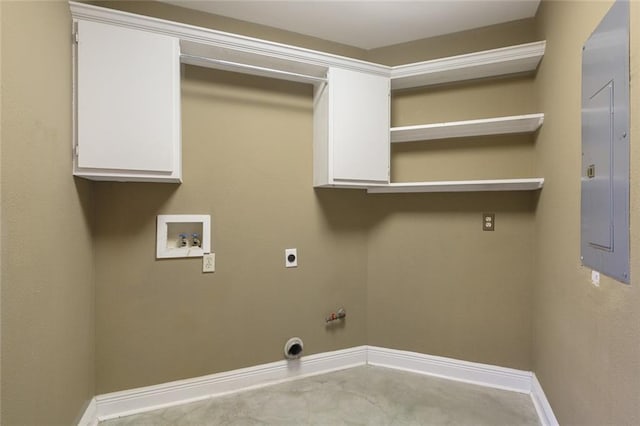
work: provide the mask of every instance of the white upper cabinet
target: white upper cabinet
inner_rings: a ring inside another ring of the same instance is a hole
[[[77,24],[76,71],[76,141],[74,161],[74,175],[96,180],[181,182],[180,72],[179,39],[150,32],[95,22],[79,20]]]
[[[316,86],[314,104],[314,186],[331,186],[364,187],[371,184],[389,184],[390,143],[389,139],[390,107],[390,80],[387,76],[332,67],[328,71],[328,84]]]
[[[421,124],[390,128],[390,90],[405,89],[535,71],[545,51],[546,42],[542,41],[392,67],[249,37],[152,18],[71,1],[70,8],[76,31],[76,44],[74,50],[74,174],[88,179],[126,181],[181,182],[180,62],[195,65],[310,84],[314,85],[313,142],[313,183],[315,187],[362,188],[374,192],[485,191],[538,190],[543,185],[543,178],[498,179],[471,181],[411,182],[390,183],[390,143],[536,131],[543,121],[543,113],[442,123]]]

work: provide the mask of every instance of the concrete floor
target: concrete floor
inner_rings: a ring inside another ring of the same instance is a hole
[[[373,366],[363,366],[207,400],[102,422],[102,426],[149,425],[159,426],[164,425],[540,425],[538,418],[529,395],[494,389]]]

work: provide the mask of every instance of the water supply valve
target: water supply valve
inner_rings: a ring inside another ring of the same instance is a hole
[[[193,233],[192,236],[192,246],[195,247],[201,247],[201,242],[200,237],[198,233]]]
[[[345,309],[341,307],[336,312],[332,312],[330,315],[325,318],[325,322],[328,323],[338,320],[344,319],[346,317],[346,313]]]

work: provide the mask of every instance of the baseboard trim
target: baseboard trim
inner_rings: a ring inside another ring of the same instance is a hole
[[[520,370],[472,362],[400,350],[368,346],[368,364],[434,376],[457,381],[529,394],[531,390],[531,384],[532,372]]]
[[[78,426],[97,426],[98,422],[97,407],[96,399],[94,396],[90,401],[78,423]]]
[[[531,397],[535,408],[541,423],[545,426],[560,426],[547,399],[542,387],[535,374],[533,374],[532,381],[532,386]]]
[[[295,361],[281,361],[189,379],[106,394],[96,396],[97,408],[97,419],[100,421],[187,403],[250,389],[271,385],[300,378],[363,365],[367,363],[367,346],[361,346],[352,348],[307,356]]]
[[[537,378],[532,372],[406,351],[370,346],[360,346],[352,348],[306,356],[297,361],[281,361],[199,377],[106,394],[99,395],[92,399],[78,425],[83,426],[96,426],[101,421],[145,412],[266,386],[311,376],[368,364],[439,377],[446,379],[523,393],[530,395],[542,426],[559,426],[556,418]]]

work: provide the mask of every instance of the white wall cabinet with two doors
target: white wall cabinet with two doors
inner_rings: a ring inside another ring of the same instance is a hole
[[[543,178],[530,178],[506,180],[390,183],[390,143],[402,140],[424,140],[447,132],[449,128],[456,132],[463,130],[471,135],[502,133],[504,129],[514,129],[511,123],[542,122],[542,115],[494,118],[477,123],[460,122],[419,125],[412,129],[390,128],[390,90],[534,71],[544,52],[544,41],[413,64],[391,67],[291,46],[98,7],[70,1],[77,41],[74,49],[75,69],[75,109],[74,174],[88,179],[160,182],[181,182],[180,62],[209,67],[312,84],[314,88],[313,183],[315,187],[365,188],[370,192],[398,192],[532,190],[542,188]],[[514,131],[533,131],[525,124]]]
[[[75,29],[75,108],[74,175],[95,180],[163,182],[182,182],[181,168],[180,62],[314,84],[314,161],[316,186],[359,186],[374,183],[389,183],[389,83],[386,67],[312,51],[102,8],[89,5],[70,2]],[[304,76],[300,70],[312,75]]]

